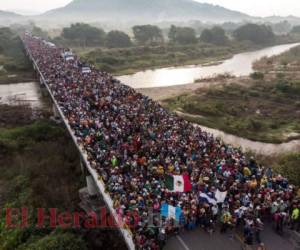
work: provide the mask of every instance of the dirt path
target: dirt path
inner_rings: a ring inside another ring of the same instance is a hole
[[[166,99],[177,96],[182,94],[191,92],[197,90],[195,89],[203,88],[214,85],[221,84],[218,82],[198,82],[200,83],[195,83],[180,85],[161,87],[147,88],[135,89],[139,92],[153,99],[158,101]]]

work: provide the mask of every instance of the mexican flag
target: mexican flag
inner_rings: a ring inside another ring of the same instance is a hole
[[[174,192],[186,192],[191,191],[192,187],[190,180],[188,175],[167,175],[166,178],[166,187],[169,191]]]

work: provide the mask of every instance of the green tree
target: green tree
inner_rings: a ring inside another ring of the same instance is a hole
[[[296,33],[300,34],[300,25],[296,26],[294,26],[291,31],[291,33]]]
[[[159,27],[151,25],[142,25],[140,26],[135,26],[132,28],[133,30],[135,40],[140,44],[144,45],[151,44],[156,44],[163,43],[164,40],[163,36],[162,31]]]
[[[200,37],[200,39],[202,42],[215,44],[216,45],[223,45],[227,44],[228,40],[228,38],[226,35],[225,30],[220,27],[216,26],[211,29],[205,29],[202,33]]]
[[[19,59],[24,56],[23,50],[23,46],[21,41],[19,37],[9,28],[3,27],[4,28],[0,28],[0,52],[1,50],[3,55]]]
[[[125,33],[121,31],[115,30],[114,31],[110,31],[107,35],[106,39],[106,43],[107,47],[112,48],[121,48],[130,47],[132,44],[130,37]]]
[[[49,39],[48,33],[40,28],[41,27],[33,26],[32,31],[31,29],[31,33],[35,36],[37,36],[47,40]]]
[[[264,25],[252,24],[251,23],[242,26],[235,30],[233,34],[236,40],[241,41],[243,41],[248,40],[258,44],[267,44],[273,41],[275,37],[275,36],[272,30],[269,26]]]
[[[64,28],[62,32],[62,36],[70,45],[86,47],[91,46],[95,46],[104,45],[106,36],[105,32],[101,29],[92,26],[88,24],[82,23],[75,23],[77,24],[72,24],[70,27]]]
[[[174,43],[176,42],[176,38],[177,28],[176,26],[172,25],[170,28],[168,35],[169,40],[170,42],[174,42]]]
[[[280,34],[285,34],[290,32],[292,28],[291,24],[288,21],[284,20],[286,21],[282,21],[278,23],[272,24],[272,29],[275,33]]]
[[[194,29],[189,27],[177,27],[173,25],[172,25],[169,31],[169,32],[168,36],[171,43],[175,43],[184,45],[185,44],[192,44],[197,42],[196,33]]]

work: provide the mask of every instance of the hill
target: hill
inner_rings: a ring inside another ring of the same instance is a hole
[[[0,20],[9,20],[18,19],[22,17],[22,16],[17,14],[13,12],[5,11],[0,10]]]
[[[17,22],[22,22],[23,20],[23,16],[15,13],[13,12],[5,11],[1,11],[0,9],[0,27],[7,26]]]
[[[263,20],[266,22],[277,23],[285,21],[288,21],[290,24],[295,25],[300,25],[300,18],[295,16],[291,16],[291,15],[289,16],[284,16],[286,17],[280,16],[273,16],[265,17]]]
[[[126,0],[128,1],[120,0],[74,0],[65,7],[49,11],[42,15],[43,18],[61,18],[78,21],[82,20],[97,21],[115,20],[117,22],[135,21],[135,20],[152,22],[156,22],[166,20],[176,20],[180,21],[196,19],[200,19],[203,21],[221,22],[226,21],[240,21],[249,19],[249,16],[240,12],[234,11],[218,6],[204,3],[200,3],[192,0]]]

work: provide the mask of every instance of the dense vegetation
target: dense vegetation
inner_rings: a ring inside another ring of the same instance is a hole
[[[290,32],[295,33],[296,33],[300,34],[300,25],[298,26],[293,27],[292,31]]]
[[[169,44],[153,46],[136,46],[128,48],[110,49],[101,48],[89,51],[90,50],[77,50],[83,59],[95,65],[99,68],[103,70],[117,74],[129,74],[140,70],[144,70],[156,67],[175,66],[186,64],[198,64],[221,60],[230,57],[235,53],[256,47],[250,44],[233,43],[227,46],[217,46],[201,43],[197,43],[195,44],[184,45],[176,44]]]
[[[134,34],[135,41],[140,45],[151,45],[160,44],[164,42],[162,31],[159,27],[152,25],[142,25],[138,26],[134,26],[132,29]]]
[[[123,48],[132,46],[132,42],[129,36],[125,33],[121,31],[115,30],[108,32],[106,39],[106,46],[109,48]]]
[[[273,165],[275,171],[280,173],[284,176],[287,177],[290,182],[296,184],[294,185],[300,186],[300,153],[291,153],[293,154],[282,155],[284,156],[279,156],[279,157]]]
[[[300,46],[298,46],[291,49],[287,52],[276,56],[270,57],[265,57],[254,63],[254,69],[262,71],[267,72],[273,71],[274,72],[278,71],[278,73],[285,75],[290,71],[294,71],[293,77],[297,77],[296,73],[300,70]]]
[[[274,40],[275,36],[271,28],[271,27],[265,25],[251,24],[247,24],[242,26],[235,30],[233,34],[236,39],[240,41],[245,41],[245,40],[260,44],[269,44]]]
[[[229,40],[225,33],[224,29],[221,28],[217,26],[216,26],[211,29],[204,29],[200,37],[200,40],[207,43],[211,43],[217,45],[225,45],[227,44]]]
[[[78,202],[77,196],[80,185],[80,169],[74,148],[65,134],[63,129],[55,125],[45,121],[41,121],[26,125],[0,129],[0,167],[1,171],[0,182],[0,202],[2,207],[13,208],[27,207],[29,211],[29,223],[34,223],[36,216],[36,207],[47,208],[53,207],[57,208],[61,211],[67,210],[74,211]],[[4,250],[23,249],[86,249],[86,244],[76,232],[66,230],[64,231],[46,228],[41,230],[35,229],[35,223],[26,228],[7,229],[5,225],[5,213],[2,211],[0,223],[0,248]]]
[[[296,138],[300,138],[300,118],[299,114],[300,106],[300,46],[298,46],[280,55],[269,58],[265,57],[255,63],[254,68],[258,71],[251,74],[249,79],[242,79],[238,78],[228,81],[233,84],[226,85],[220,88],[212,88],[206,91],[201,90],[174,98],[165,101],[165,105],[172,110],[178,110],[185,113],[185,117],[190,120],[209,127],[221,129],[226,132],[251,139],[269,142],[280,142],[290,140]]]
[[[193,44],[197,43],[197,39],[195,30],[193,28],[187,27],[177,27],[173,25],[170,28],[168,35],[168,36],[170,43],[177,44],[183,44],[181,45],[188,44]]]
[[[78,154],[70,138],[63,127],[59,126],[48,120],[37,120],[28,122],[32,110],[21,106],[0,106],[0,112],[4,111],[6,115],[6,120],[0,119],[1,124],[0,131],[0,206],[4,208],[20,208],[24,207],[28,209],[28,227],[22,228],[7,228],[5,222],[5,209],[0,211],[0,250],[67,250],[104,249],[122,249],[122,241],[114,230],[106,229],[99,229],[89,230],[82,228],[64,229],[60,227],[55,228],[49,227],[49,218],[45,219],[45,228],[37,228],[37,208],[44,208],[45,214],[49,214],[49,208],[56,208],[58,212],[71,212],[78,211],[79,196],[78,190],[85,185],[83,177],[81,173]],[[27,120],[23,118],[27,115]]]
[[[300,81],[290,82],[279,80],[274,83],[269,83],[262,80],[253,83],[250,88],[235,84],[228,85],[221,88],[213,88],[206,91],[201,90],[197,91],[193,94],[184,95],[174,98],[165,101],[164,105],[172,110],[178,110],[186,114],[184,117],[189,120],[206,126],[219,129],[226,132],[250,139],[268,142],[280,142],[300,137],[300,117],[298,113],[300,96]]]
[[[101,29],[82,23],[75,23],[77,24],[72,24],[71,27],[64,28],[62,32],[62,38],[72,43],[73,45],[78,46],[84,47],[93,46],[100,46],[105,44],[105,32]]]
[[[22,43],[18,35],[9,28],[0,28],[0,67],[3,66],[3,69],[0,68],[0,84],[12,81],[25,81],[32,78],[32,70],[31,65],[29,61],[24,52]],[[16,75],[15,77],[11,78],[11,75]]]
[[[260,48],[264,46],[292,41],[292,38],[288,36],[276,37],[270,27],[265,25],[248,24],[240,26],[232,32],[226,32],[221,26],[215,26],[202,30],[200,37],[194,28],[190,27],[182,27],[171,25],[168,29],[163,30],[157,26],[151,25],[140,25],[132,27],[132,37],[122,31],[114,30],[106,33],[101,29],[87,24],[78,23],[63,29],[61,36],[55,38],[54,42],[64,46],[68,46],[74,48],[82,57],[85,60],[96,65],[99,69],[118,74],[134,73],[134,72],[151,68],[204,63],[212,61],[218,61],[232,56],[232,54],[247,50]]]

